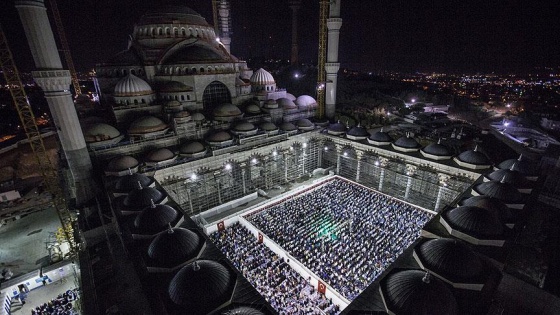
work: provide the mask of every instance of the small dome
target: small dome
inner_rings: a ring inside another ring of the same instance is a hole
[[[490,161],[489,160],[485,155],[476,148],[473,150],[464,151],[457,156],[457,159],[461,161],[462,162],[475,165],[490,165]]]
[[[503,181],[512,185],[515,187],[528,187],[528,181],[523,174],[515,169],[515,163],[511,169],[500,169],[490,173],[486,177],[491,180],[498,181]]]
[[[347,133],[347,135],[355,137],[368,137],[369,135],[368,131],[363,127],[359,125],[358,125],[351,128],[350,129]]]
[[[339,121],[339,122],[331,124],[327,127],[327,130],[331,132],[342,133],[346,132],[347,131],[347,127]]]
[[[205,120],[205,116],[201,113],[199,112],[195,112],[197,113],[193,113],[192,116],[193,121],[200,122]]]
[[[128,192],[139,187],[139,182],[142,187],[148,187],[155,181],[149,177],[143,174],[137,173],[132,173],[125,176],[120,177],[115,185],[115,189],[119,191]]]
[[[185,266],[174,276],[169,285],[168,292],[170,299],[176,304],[188,310],[196,310],[203,314],[207,313],[221,305],[229,298],[228,294],[234,279],[230,271],[220,263],[209,260],[198,260]]]
[[[244,132],[254,130],[257,128],[251,123],[246,121],[241,121],[237,123],[236,123],[232,129],[236,131]]]
[[[402,136],[404,137],[401,137],[394,142],[394,145],[402,148],[411,149],[416,149],[421,147],[421,145],[412,137],[406,136]]]
[[[116,138],[120,136],[121,134],[116,128],[110,125],[103,123],[97,123],[86,129],[84,133],[84,137],[86,142],[94,142],[108,140]]]
[[[299,119],[296,123],[297,127],[301,127],[305,128],[314,127],[314,124],[308,119]]]
[[[504,231],[503,225],[496,214],[486,209],[473,206],[459,206],[461,207],[454,208],[444,213],[443,215],[449,225],[453,228],[461,232],[481,238],[490,238],[501,237]]]
[[[286,93],[285,99],[286,98],[290,100],[295,102],[297,98],[292,94],[290,93]]]
[[[225,313],[221,313],[223,314],[232,315],[265,315],[261,311],[253,309],[253,308],[242,306],[244,307],[238,307],[234,309],[230,310]]]
[[[503,202],[508,203],[517,203],[522,201],[519,191],[512,185],[504,181],[491,181],[487,182],[484,182],[474,186],[473,190],[478,194],[487,196],[495,198]]]
[[[172,207],[167,205],[161,204],[152,204],[151,206],[146,208],[139,213],[135,219],[134,224],[136,228],[148,233],[156,233],[165,230],[168,225],[173,222],[179,218],[179,213]]]
[[[512,169],[519,172],[525,176],[535,175],[538,173],[534,163],[530,160],[520,155],[519,159],[509,159],[502,162],[498,165],[498,169]]]
[[[502,222],[508,223],[514,221],[514,215],[509,207],[508,207],[501,201],[497,199],[487,196],[482,195],[478,196],[474,196],[464,200],[459,203],[460,206],[473,206],[483,208],[493,212],[500,218]]]
[[[263,107],[267,109],[274,109],[278,108],[278,102],[275,100],[268,100],[264,103]]]
[[[181,106],[181,103],[177,100],[170,100],[172,101],[168,101],[165,105],[165,107],[170,108],[175,108]]]
[[[250,103],[252,104],[247,105],[245,111],[248,114],[259,114],[261,111],[260,107],[256,104],[254,103]]]
[[[301,95],[295,100],[295,104],[299,107],[304,107],[316,106],[317,104],[316,100],[312,97],[308,95]]]
[[[450,150],[446,146],[439,143],[432,143],[420,150],[423,152],[430,155],[439,156],[451,156],[452,154]]]
[[[152,116],[145,116],[135,120],[130,126],[128,130],[128,134],[142,134],[160,131],[165,130],[168,126],[160,119],[156,117]]]
[[[279,107],[281,107],[285,110],[293,110],[298,108],[296,104],[291,100],[287,98],[280,98],[275,102],[277,102]]]
[[[415,250],[424,267],[429,270],[453,282],[466,282],[473,281],[482,274],[484,266],[483,261],[466,245],[460,241],[454,239],[444,238],[438,239],[431,239],[419,245]]]
[[[173,228],[165,232],[161,233],[156,236],[150,244],[148,248],[148,256],[162,266],[171,267],[176,266],[191,259],[195,258],[199,249],[202,244],[202,241],[198,234],[184,228]]]
[[[177,118],[185,118],[190,117],[190,113],[188,111],[184,110],[179,112],[178,112],[174,114],[174,117]]]
[[[213,114],[215,118],[222,117],[236,117],[242,115],[242,113],[240,109],[236,106],[232,104],[225,103],[218,106],[213,110]]]
[[[157,189],[149,187],[143,187],[140,189],[138,188],[133,190],[128,193],[123,202],[125,207],[133,209],[140,210],[152,205],[152,203],[160,204],[165,198],[165,195]]]
[[[202,152],[206,150],[206,148],[201,142],[197,141],[191,141],[184,144],[180,147],[180,153],[183,154],[194,154]]]
[[[266,131],[272,131],[280,129],[273,123],[271,122],[262,122],[259,127],[263,130]]]
[[[166,148],[161,148],[152,151],[147,155],[145,159],[148,161],[153,162],[160,162],[169,160],[174,158],[175,154],[170,150]]]
[[[181,92],[192,91],[193,89],[192,87],[188,86],[181,82],[177,81],[165,81],[165,82],[159,85],[158,90],[159,92],[168,93],[176,93]]]
[[[222,130],[217,130],[210,134],[207,139],[210,142],[222,142],[231,140],[232,138],[231,134],[229,132]]]
[[[297,130],[297,128],[293,123],[289,122],[285,122],[281,124],[280,127],[281,130],[284,131],[288,132]]]
[[[153,90],[147,82],[140,78],[132,74],[128,74],[127,76],[119,80],[115,86],[114,91],[114,96],[119,97],[124,97],[137,96],[148,95],[153,94]]]
[[[426,277],[426,272],[418,270],[405,270],[389,274],[381,283],[381,287],[387,307],[392,313],[399,314],[438,315],[452,315],[457,314],[457,303],[452,293],[446,285],[440,280],[433,276]]]
[[[138,160],[133,157],[129,156],[120,156],[114,158],[110,160],[107,166],[106,170],[110,171],[119,172],[124,171],[129,169],[133,169],[139,166],[139,164]]]
[[[368,139],[376,142],[380,142],[382,143],[387,142],[392,142],[393,140],[389,135],[387,132],[382,131],[378,131],[371,135]]]
[[[256,85],[271,85],[275,84],[275,81],[272,75],[267,71],[262,68],[261,68],[256,71],[253,74],[250,79],[251,84]]]

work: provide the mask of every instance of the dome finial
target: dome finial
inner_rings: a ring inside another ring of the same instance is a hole
[[[169,234],[173,234],[174,232],[173,227],[172,229],[171,223],[168,223],[167,233]]]
[[[422,279],[423,282],[429,284],[431,279],[431,275],[428,270],[427,272],[426,270],[426,272],[423,278]]]
[[[193,270],[195,271],[199,271],[200,269],[200,265],[199,267],[198,261],[194,261],[196,262],[193,262]]]
[[[515,167],[516,167],[517,162],[518,161],[514,162],[511,166],[509,170],[511,171],[515,171]]]
[[[141,190],[143,189],[143,187],[140,181],[137,181],[138,185],[138,189]]]
[[[133,173],[131,168],[128,168],[128,175],[132,175]]]
[[[438,138],[438,142],[437,143],[438,145],[441,144],[441,138]]]
[[[150,199],[151,205],[152,210],[154,208],[156,208],[156,204],[155,204],[153,199]]]
[[[381,127],[380,132],[383,132],[384,128],[384,127],[385,126]]]
[[[478,144],[476,144],[474,150],[472,151],[477,152],[478,152]]]
[[[506,184],[506,175],[504,175],[500,181],[500,183],[504,184],[505,182]]]
[[[523,154],[520,154],[519,158],[516,160],[521,161],[523,158]]]

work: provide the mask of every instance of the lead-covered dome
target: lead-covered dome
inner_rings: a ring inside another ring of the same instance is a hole
[[[119,172],[136,169],[139,165],[139,164],[138,160],[131,156],[126,155],[124,156],[119,156],[114,158],[110,160],[108,164],[107,163],[106,171],[115,172]]]
[[[104,123],[98,123],[91,126],[84,131],[84,137],[86,142],[93,142],[104,141],[113,139],[117,138],[122,135],[116,128],[108,124]]]
[[[420,150],[421,153],[424,157],[436,160],[445,159],[450,159],[452,155],[452,154],[449,148],[442,144],[441,144],[439,140],[437,143],[432,143],[428,145]]]
[[[170,299],[177,305],[184,309],[202,314],[208,313],[228,300],[234,280],[232,273],[224,266],[216,261],[206,260],[197,260],[185,266],[174,276],[169,285],[168,292]]]
[[[518,203],[524,201],[520,194],[518,190],[511,184],[502,180],[500,181],[494,181],[484,182],[474,186],[473,189],[474,192],[479,195],[483,195],[495,198],[507,204],[512,203]]]
[[[400,137],[400,138],[395,141],[392,145],[395,150],[406,152],[411,152],[419,150],[421,146],[414,138],[407,135],[407,136]]]
[[[311,130],[312,130],[316,127],[315,126],[309,119],[302,118],[304,119],[299,119],[296,123],[296,127],[297,125],[298,129],[306,131]]]
[[[224,130],[216,130],[207,137],[207,141],[210,142],[222,142],[229,141],[233,139],[232,135],[228,132]]]
[[[115,190],[122,192],[128,192],[139,187],[140,184],[143,187],[148,187],[155,183],[153,179],[143,174],[130,172],[128,175],[123,176],[118,179],[115,185]]]
[[[482,153],[483,152],[478,151],[478,146],[471,150],[465,151],[459,154],[454,160],[460,166],[472,169],[482,169],[489,168],[491,164],[487,156]]]
[[[369,135],[369,133],[365,128],[358,124],[358,125],[351,128],[350,129],[346,134],[347,138],[354,140],[362,140],[366,139]]]
[[[371,144],[378,145],[378,146],[383,145],[387,145],[391,144],[393,140],[388,133],[383,131],[383,128],[379,131],[374,133],[368,138],[368,142]]]
[[[243,132],[251,131],[256,129],[255,125],[247,121],[240,121],[233,126],[232,130],[236,131]]]
[[[510,223],[515,220],[515,216],[510,208],[506,206],[503,202],[495,198],[483,195],[478,196],[474,196],[466,199],[458,203],[461,206],[474,206],[486,209],[495,213],[499,217],[502,222],[506,223]]]
[[[281,107],[285,110],[293,110],[297,109],[297,105],[291,100],[287,98],[279,98],[279,99],[275,101],[277,102],[279,107]]]
[[[165,194],[154,188],[150,187],[139,187],[131,191],[130,191],[123,201],[123,205],[128,208],[140,211],[141,210],[152,205],[154,203],[158,204],[162,202],[166,198]]]
[[[417,256],[422,263],[423,267],[455,283],[469,283],[478,281],[483,272],[484,264],[480,257],[476,254],[465,244],[461,241],[455,239],[443,238],[438,239],[432,239],[420,244],[414,249]]]
[[[206,147],[199,141],[190,141],[180,146],[179,153],[183,155],[191,155],[204,152],[206,151]]]
[[[175,155],[172,151],[166,148],[161,148],[151,151],[146,155],[145,160],[149,162],[155,162],[155,163],[167,161],[172,159],[176,156]]]
[[[331,124],[327,127],[327,131],[329,134],[336,135],[340,135],[344,134],[347,130],[347,127],[339,121],[338,122]]]
[[[149,245],[148,250],[148,256],[158,264],[163,267],[173,267],[192,259],[195,258],[202,245],[202,240],[199,235],[192,231],[184,228],[170,228],[165,232],[158,234]]]
[[[192,9],[186,6],[169,5],[157,7],[144,15],[139,19],[138,25],[157,24],[181,24],[205,26],[209,26],[205,19],[198,13]]]
[[[392,313],[397,314],[434,315],[452,315],[457,314],[457,303],[450,289],[440,280],[433,276],[427,276],[425,272],[418,270],[405,270],[389,274],[386,278],[381,281],[381,290],[387,307]]]
[[[144,134],[163,131],[168,128],[168,125],[158,118],[153,116],[144,116],[139,118],[132,122],[132,123],[128,129],[128,134]]]
[[[516,164],[514,164],[508,169],[499,169],[486,175],[489,180],[498,181],[503,181],[512,185],[517,188],[521,188],[528,187],[529,183],[525,176],[520,172],[514,169]]]
[[[301,95],[295,100],[295,104],[300,108],[305,108],[310,107],[318,105],[317,104],[316,100],[312,97],[308,95]]]
[[[297,128],[293,123],[289,122],[285,122],[280,125],[280,128],[282,131],[289,132],[297,130]]]
[[[243,116],[242,115],[242,113],[240,109],[236,106],[232,104],[227,103],[217,106],[213,111],[213,115],[216,120],[229,120]]]
[[[264,315],[264,313],[260,311],[250,307],[242,306],[243,307],[238,307],[234,309],[230,310],[225,313],[221,313],[223,314],[232,315]]]
[[[250,78],[250,80],[251,84],[256,85],[271,85],[275,84],[275,81],[272,75],[267,71],[262,68],[261,68],[254,72]]]
[[[165,230],[168,225],[169,224],[175,221],[179,218],[179,213],[172,207],[168,205],[162,204],[158,204],[152,203],[152,205],[143,209],[137,216],[134,221],[134,227],[144,232],[149,233],[156,233]]]
[[[270,122],[264,122],[259,125],[259,126],[261,129],[268,132],[277,130],[279,129],[274,123]]]
[[[498,169],[512,169],[519,172],[525,176],[532,177],[538,173],[537,169],[534,163],[530,160],[521,155],[516,159],[509,159],[502,162],[498,165]]]
[[[452,228],[468,235],[483,239],[492,239],[501,238],[504,232],[504,227],[498,216],[493,212],[486,209],[473,206],[459,206],[461,207],[454,208],[446,212],[442,215],[445,220]]]
[[[128,75],[119,80],[115,86],[114,91],[114,97],[126,97],[137,96],[150,95],[154,93],[152,89],[148,83],[142,79],[132,74],[128,74]]]

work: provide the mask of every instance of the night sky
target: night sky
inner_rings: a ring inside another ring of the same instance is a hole
[[[480,72],[524,72],[536,67],[556,67],[560,65],[560,1],[444,0],[342,0],[343,25],[341,30],[340,61],[343,67],[368,71],[411,71]],[[141,15],[160,3],[187,5],[202,14],[212,24],[211,0],[156,1],[138,0],[57,0],[76,67],[86,71],[126,47],[128,35]],[[231,0],[233,25],[232,54],[246,60],[252,57],[289,59],[291,43],[291,13],[286,0]],[[0,18],[21,71],[33,70],[33,65],[21,24],[12,0],[3,3]],[[318,0],[304,0],[300,13],[300,61],[316,63],[318,18]]]

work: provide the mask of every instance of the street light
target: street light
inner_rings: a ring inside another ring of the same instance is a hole
[[[232,167],[230,163],[226,163],[228,164],[225,164],[225,170],[229,171],[230,169],[231,171]]]

